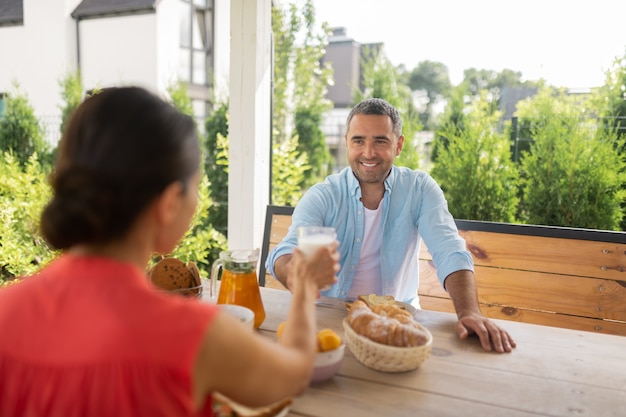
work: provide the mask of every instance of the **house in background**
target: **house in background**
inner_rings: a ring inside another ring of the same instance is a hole
[[[69,73],[80,70],[85,90],[124,85],[140,85],[165,97],[168,86],[178,80],[189,82],[189,91],[197,118],[204,118],[211,110],[213,92],[221,99],[229,98],[229,180],[229,247],[252,248],[260,246],[264,229],[265,208],[269,201],[270,156],[271,62],[271,0],[0,0],[0,93],[12,93],[14,80],[33,106],[37,117],[47,124],[47,140],[55,144],[58,139],[62,100],[59,82]]]
[[[52,144],[58,140],[62,101],[60,81],[71,72],[80,71],[85,91],[119,85],[139,85],[166,97],[166,88],[178,81],[187,82],[189,95],[192,100],[195,116],[201,121],[210,113],[215,93],[219,95],[227,95],[230,52],[230,0],[1,0],[0,8],[0,98],[14,90],[13,84],[18,83],[21,91],[26,94],[38,117],[46,128],[46,137]]]

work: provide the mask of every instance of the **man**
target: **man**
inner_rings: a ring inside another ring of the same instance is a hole
[[[360,294],[393,295],[396,299],[418,306],[417,291],[419,280],[418,255],[422,237],[431,252],[437,270],[438,278],[452,299],[458,318],[456,332],[462,340],[475,333],[485,351],[509,352],[516,346],[509,333],[481,314],[477,298],[472,259],[449,211],[442,190],[430,176],[424,172],[392,165],[404,145],[401,118],[396,109],[384,100],[374,98],[365,100],[352,109],[347,119],[347,130],[345,138],[349,167],[310,188],[294,210],[291,227],[283,240],[269,255],[266,262],[266,269],[289,289],[291,284],[286,279],[290,265],[291,254],[297,243],[297,228],[306,225],[330,226],[336,228],[339,247],[341,268],[337,282],[322,295],[353,300]]]

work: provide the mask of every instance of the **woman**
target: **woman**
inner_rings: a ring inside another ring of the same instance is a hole
[[[0,416],[176,416],[211,415],[211,393],[217,391],[238,402],[252,407],[264,405],[302,392],[307,387],[316,351],[314,302],[321,288],[334,282],[338,266],[337,245],[317,252],[309,261],[298,254],[292,271],[301,285],[293,289],[293,301],[280,345],[253,333],[213,305],[158,292],[146,278],[145,269],[152,254],[171,252],[188,228],[197,204],[200,151],[192,120],[146,90],[132,87],[108,89],[84,101],[74,114],[60,143],[58,159],[50,180],[54,194],[41,217],[41,232],[51,247],[62,251],[62,255],[33,277],[0,292]]]

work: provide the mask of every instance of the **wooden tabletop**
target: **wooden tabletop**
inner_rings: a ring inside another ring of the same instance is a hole
[[[404,373],[384,373],[369,369],[356,360],[348,348],[338,374],[330,380],[311,386],[301,397],[295,398],[288,416],[346,417],[417,416],[441,417],[478,416],[510,417],[525,416],[564,416],[579,417],[626,416],[626,337],[607,335],[499,320],[500,325],[507,329],[519,346],[510,354],[484,353],[476,337],[461,342],[454,331],[457,316],[447,313],[420,310],[415,313],[415,318],[432,332],[434,339],[431,355],[417,370]],[[261,292],[267,316],[259,331],[263,334],[273,338],[278,324],[286,319],[292,294],[287,291],[262,287]],[[318,301],[317,312],[318,328],[331,328],[343,336],[342,319],[348,314],[343,301],[323,297]]]

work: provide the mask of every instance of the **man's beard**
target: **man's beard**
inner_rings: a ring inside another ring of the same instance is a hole
[[[388,167],[380,161],[374,161],[379,164],[376,170],[368,171],[363,169],[362,161],[355,161],[352,166],[353,173],[358,180],[363,183],[378,183],[383,182],[388,175],[390,171],[391,167]]]

